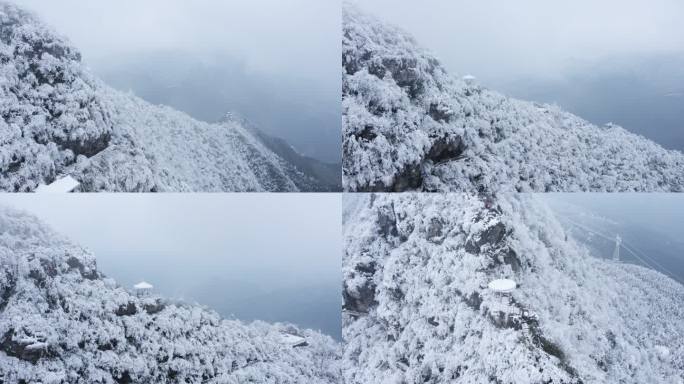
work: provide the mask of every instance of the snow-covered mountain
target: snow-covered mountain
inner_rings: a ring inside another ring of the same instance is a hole
[[[257,322],[246,324],[237,320],[222,320],[215,312],[194,305],[172,302],[155,296],[137,297],[97,271],[94,256],[77,245],[52,231],[33,216],[0,206],[0,383],[42,383],[46,384],[105,383],[339,383],[339,345],[329,337],[314,331],[299,329],[291,325]]]
[[[457,78],[448,73],[433,55],[420,47],[414,39],[398,28],[386,25],[356,9],[353,5],[345,4],[343,14],[342,74],[343,78],[343,185],[347,191],[403,191],[407,190],[442,191],[684,191],[684,153],[666,150],[657,144],[615,125],[596,126],[553,105],[545,105],[513,99],[479,86],[473,77]]]
[[[564,231],[550,209],[533,195],[509,195],[489,197],[460,194],[403,194],[344,196],[344,260],[343,374],[347,383],[663,383],[684,383],[684,286],[653,270],[596,258]],[[518,286],[507,296],[489,289],[489,283],[500,278],[514,279]]]
[[[292,191],[329,190],[333,187],[300,169],[269,149],[259,137],[235,122],[211,124],[195,120],[185,114],[166,107],[152,105],[132,95],[116,91],[95,78],[81,62],[81,54],[62,37],[43,24],[33,15],[5,2],[0,2],[0,140],[0,191],[32,191],[40,184],[48,184],[62,175],[71,175],[81,183],[80,191]]]

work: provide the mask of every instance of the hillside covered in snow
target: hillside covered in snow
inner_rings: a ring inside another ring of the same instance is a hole
[[[222,320],[215,312],[193,305],[169,301],[153,295],[141,297],[133,295],[97,270],[93,255],[45,226],[34,217],[16,210],[0,207],[0,383],[58,383],[96,383],[315,383],[326,384],[339,382],[339,345],[329,337],[314,331],[299,329],[292,325],[257,322],[246,324],[237,320]]]
[[[345,4],[343,12],[342,74],[343,78],[343,188],[349,191],[532,191],[539,192],[562,191],[684,191],[684,153],[666,150],[655,143],[615,125],[596,126],[555,106],[516,100],[482,87],[471,77],[457,78],[448,73],[434,56],[420,47],[414,39],[398,28],[386,25],[356,9],[354,5]]]
[[[566,232],[549,209],[532,195],[490,197],[455,194],[346,195],[344,203],[344,259],[343,374],[347,383],[518,383],[684,383],[684,286],[660,273],[638,266],[595,258]],[[490,283],[501,278],[512,279],[518,287],[504,295],[489,288]]]
[[[43,24],[34,16],[5,1],[0,1],[0,129],[0,190],[20,192],[33,191],[41,184],[48,184],[65,175],[70,175],[80,182],[80,191],[178,191],[325,191],[339,189],[338,183],[330,183],[286,160],[268,148],[263,139],[236,122],[211,124],[195,120],[185,114],[166,107],[152,105],[132,95],[119,92],[107,86],[93,76],[81,62],[81,55],[68,41]]]

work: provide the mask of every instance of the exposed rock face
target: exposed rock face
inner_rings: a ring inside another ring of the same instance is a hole
[[[371,307],[377,305],[376,296],[376,284],[373,279],[377,269],[377,263],[368,258],[359,261],[354,267],[349,279],[350,285],[346,280],[343,284],[343,309],[357,315],[368,313]]]
[[[135,296],[97,272],[94,257],[75,244],[56,234],[32,217],[0,206],[0,333],[0,383],[47,383],[64,384],[109,383],[190,383],[200,382],[237,384],[248,383],[305,383],[328,384],[340,382],[338,345],[330,338],[312,330],[301,330],[291,325],[257,322],[246,324],[236,320],[223,320],[215,313],[197,306],[167,302],[160,298]],[[306,341],[295,348],[281,340],[284,332],[298,335]]]
[[[0,120],[0,191],[29,192],[41,184],[49,184],[61,175],[68,174],[80,182],[80,191],[140,192],[229,191],[316,191],[339,190],[340,178],[332,182],[331,166],[307,162],[295,156],[287,158],[271,149],[272,143],[237,122],[210,124],[195,120],[184,114],[165,107],[151,105],[133,96],[113,90],[91,75],[82,63],[80,54],[68,41],[43,24],[34,16],[4,1],[0,1]],[[298,168],[304,164],[310,166],[303,171]]]
[[[639,383],[643,382],[668,383],[684,380],[684,360],[680,358],[654,358],[660,349],[679,354],[684,351],[684,324],[678,320],[684,313],[684,287],[659,273],[636,266],[614,263],[594,258],[565,233],[550,211],[532,196],[481,196],[454,194],[405,194],[344,196],[344,250],[343,261],[344,301],[343,334],[344,340],[343,373],[346,384],[393,382],[410,384],[427,383],[583,383],[604,382]],[[518,287],[510,294],[496,293],[488,288],[488,282],[504,277],[515,280]]]
[[[343,143],[343,188],[349,191],[466,191],[470,192],[533,191],[684,191],[684,153],[666,150],[654,143],[614,125],[604,128],[597,127],[557,107],[514,100],[475,84],[451,76],[431,54],[420,48],[413,38],[397,28],[385,25],[361,12],[353,6],[345,4],[343,11],[342,69]]]
[[[4,352],[6,355],[35,364],[40,358],[48,356],[48,351],[47,346],[42,343],[38,343],[33,340],[15,340],[15,331],[10,328],[0,339],[0,351]]]

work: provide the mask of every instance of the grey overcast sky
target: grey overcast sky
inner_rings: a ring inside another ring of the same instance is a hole
[[[658,53],[684,50],[684,2],[677,0],[604,0],[600,1],[584,0],[557,2],[541,0],[525,0],[506,2],[494,0],[465,1],[426,0],[421,1],[366,0],[355,2],[380,18],[402,27],[414,35],[421,44],[433,50],[449,68],[462,74],[471,73],[477,76],[500,76],[526,74],[557,76],[564,66],[612,55],[627,53]]]
[[[0,204],[25,210],[36,215],[55,230],[93,252],[100,270],[126,287],[143,280],[153,283],[162,295],[194,301],[207,305],[226,316],[234,315],[245,320],[287,321],[324,331],[335,336],[339,334],[341,240],[341,197],[336,194],[84,194],[73,195],[1,194]]]
[[[67,0],[54,1],[38,0],[12,0],[17,4],[33,10],[61,33],[69,37],[82,52],[87,61],[105,59],[120,55],[129,55],[152,50],[179,50],[201,55],[219,52],[228,53],[241,58],[254,70],[275,73],[289,73],[326,82],[332,74],[339,78],[340,34],[340,2],[335,0],[261,0],[239,1],[209,0],[127,0],[105,1]]]

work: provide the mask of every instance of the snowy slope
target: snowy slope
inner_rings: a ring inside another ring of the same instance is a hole
[[[343,273],[344,279],[343,374],[347,383],[647,383],[684,383],[684,287],[665,276],[645,268],[596,259],[565,233],[549,209],[531,195],[503,196],[492,198],[455,194],[409,194],[345,196]],[[489,282],[502,278],[514,279],[519,287],[507,298],[488,289]]]
[[[6,2],[0,2],[0,125],[0,191],[32,191],[40,184],[48,184],[61,175],[70,174],[80,182],[82,191],[286,191],[330,189],[313,176],[304,173],[266,147],[258,137],[237,123],[209,124],[195,120],[184,114],[165,107],[152,105],[134,96],[113,90],[91,75],[81,62],[80,54],[64,39],[31,15]]]
[[[138,298],[98,272],[93,255],[49,229],[32,216],[0,206],[0,383],[7,383],[221,383],[339,383],[339,351],[337,343],[329,337],[310,330],[302,330],[290,325],[258,322],[246,324],[236,320],[222,320],[215,312],[193,305],[171,302],[158,297]],[[290,339],[298,339],[295,346]]]
[[[666,150],[654,143],[614,125],[598,127],[555,106],[519,101],[481,87],[475,82],[462,80],[447,73],[436,58],[424,50],[407,34],[360,12],[352,5],[346,4],[343,13],[343,41],[342,64],[343,87],[343,181],[345,190],[354,191],[473,191],[480,190],[533,191],[684,191],[684,153]]]

